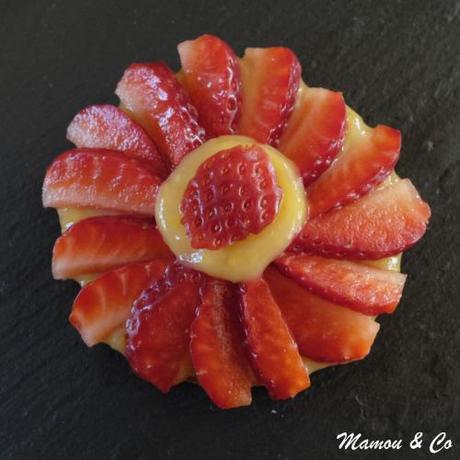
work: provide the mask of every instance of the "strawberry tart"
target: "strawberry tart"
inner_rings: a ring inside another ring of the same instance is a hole
[[[240,59],[227,43],[208,34],[178,45],[181,68],[176,74],[163,62],[136,63],[127,68],[115,89],[121,105],[92,105],[80,111],[69,124],[66,137],[75,147],[60,154],[48,168],[43,186],[43,206],[57,209],[62,231],[53,248],[52,267],[54,279],[74,279],[82,285],[70,312],[70,321],[88,346],[104,342],[124,355],[135,373],[164,392],[183,381],[197,381],[219,408],[232,408],[251,404],[251,387],[263,384],[272,399],[289,399],[310,386],[309,374],[323,367],[360,360],[369,353],[379,328],[376,315],[393,313],[400,300],[407,275],[400,274],[401,255],[424,235],[431,212],[409,179],[398,178],[394,170],[401,148],[401,132],[385,125],[370,127],[345,103],[342,93],[308,86],[302,81],[300,61],[288,47],[248,48]]]

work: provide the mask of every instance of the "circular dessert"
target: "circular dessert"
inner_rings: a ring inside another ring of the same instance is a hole
[[[82,287],[73,304],[69,320],[89,347],[103,342],[125,355],[135,373],[164,392],[186,379],[198,382],[219,408],[232,408],[251,404],[251,387],[263,384],[273,399],[288,399],[310,386],[309,374],[324,367],[363,359],[369,352],[379,329],[376,316],[394,311],[401,298],[406,276],[400,273],[401,254],[424,236],[431,211],[408,179],[400,179],[394,171],[401,147],[401,132],[386,126],[370,127],[347,105],[341,93],[307,86],[301,79],[301,67],[295,54],[287,48],[249,48],[240,60],[226,43],[214,36],[206,35],[178,45],[182,69],[175,74],[164,62],[133,64],[126,70],[116,89],[121,106],[93,105],[80,111],[68,126],[67,137],[76,147],[59,155],[49,167],[43,185],[43,206],[57,208],[62,231],[53,248],[52,269],[55,279],[75,279]]]

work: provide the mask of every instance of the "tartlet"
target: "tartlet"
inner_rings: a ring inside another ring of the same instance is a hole
[[[424,236],[431,211],[408,179],[400,179],[394,171],[401,150],[401,132],[386,126],[369,127],[345,102],[342,93],[308,86],[301,80],[301,67],[295,54],[285,47],[249,48],[240,60],[226,43],[215,36],[205,35],[178,45],[182,69],[175,74],[164,62],[131,64],[116,87],[121,106],[92,105],[79,112],[68,126],[67,137],[76,147],[59,155],[49,167],[43,185],[43,206],[57,208],[62,230],[53,250],[52,269],[55,279],[74,279],[82,285],[73,305],[69,320],[89,347],[104,342],[125,355],[134,372],[164,392],[186,379],[198,382],[218,407],[230,408],[251,404],[251,386],[264,385],[273,399],[288,399],[310,386],[309,374],[323,367],[362,359],[368,354],[379,329],[375,316],[394,311],[401,298],[406,276],[400,273],[401,254]]]

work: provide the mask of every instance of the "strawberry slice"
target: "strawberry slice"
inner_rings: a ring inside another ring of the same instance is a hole
[[[286,399],[292,397],[310,385],[309,376],[304,366],[296,344],[293,339],[267,284],[263,279],[240,284],[241,298],[241,314],[254,367],[257,371],[261,380],[267,388],[271,397],[275,399]]]
[[[200,165],[194,178],[189,182],[181,204],[182,219],[193,248],[218,249],[245,238],[250,234],[257,234],[273,221],[278,211],[282,193],[276,182],[274,169],[265,151],[258,145],[246,146],[240,145],[218,152]]]
[[[399,303],[406,278],[406,276],[398,272],[369,267],[359,263],[342,260],[328,259],[316,256],[302,255],[287,255],[278,259],[276,263],[283,273],[313,293],[321,296],[331,301],[368,315],[377,315],[383,313],[392,313]]]
[[[304,252],[336,258],[371,259],[378,259],[400,253],[415,244],[424,235],[431,213],[430,208],[420,197],[416,189],[408,179],[398,181],[393,185],[374,191],[368,195],[342,208],[334,210],[307,222],[299,235],[291,245],[290,250],[294,252]]]
[[[120,109],[112,105],[92,105],[80,111],[73,119],[67,129],[67,139],[80,148],[98,148],[121,151],[135,158],[148,161],[155,173],[161,177],[166,177],[168,172],[163,159],[151,139],[139,125],[133,121]]]
[[[196,39],[183,42],[177,45],[182,67],[184,84],[193,102],[199,113],[200,122],[209,136],[214,137],[227,134],[234,134],[236,129],[236,122],[238,122],[241,99],[240,95],[241,85],[238,59],[233,51],[223,40],[211,35],[203,35]]]
[[[311,218],[327,212],[333,208],[341,206],[367,193],[376,185],[382,182],[389,176],[398,160],[401,143],[401,135],[400,131],[382,125],[372,128],[368,128],[358,136],[351,136],[345,144],[343,151],[328,169],[307,190],[310,214]]]
[[[293,281],[283,275],[271,266],[265,271],[264,276],[269,285],[273,296],[278,304],[284,318],[296,341],[302,355],[320,362],[340,363],[364,358],[369,352],[380,326],[370,317],[343,307],[331,303],[310,293]]]
[[[156,258],[169,258],[173,255],[163,241],[160,234],[152,221],[131,217],[106,216],[89,218],[74,224],[60,237],[56,241],[53,249],[52,270],[55,279],[64,279],[86,274],[103,272],[131,262],[144,261]]]
[[[124,109],[141,125],[153,139],[163,155],[168,158],[171,166],[175,167],[187,153],[202,144],[205,138],[205,131],[197,122],[198,115],[188,96],[169,67],[162,62],[140,64],[132,64],[125,72],[117,87],[116,92]]]
[[[126,356],[133,370],[142,378],[150,382],[163,392],[167,393],[172,386],[188,378],[193,373],[189,349],[190,341],[190,327],[195,315],[195,311],[200,301],[199,296],[199,289],[201,281],[201,275],[197,272],[189,270],[174,262],[167,267],[164,276],[145,290],[135,302],[127,323],[127,337]]]
[[[192,324],[191,333],[191,355],[197,378],[200,384],[205,390],[213,402],[222,409],[248,405],[252,402],[251,387],[256,380],[249,362],[247,351],[244,345],[244,333],[238,318],[238,294],[230,283],[214,279],[209,279],[204,286],[201,303],[197,310],[197,315]]]
[[[296,105],[280,140],[278,148],[285,155],[295,162],[301,173],[305,186],[309,185],[325,171],[341,149],[343,144],[345,129],[345,102],[342,94],[321,88],[309,88],[304,85],[298,93]]]
[[[153,216],[155,200],[161,180],[146,162],[129,157],[121,152],[99,149],[74,149],[65,152],[58,156],[48,168],[44,182],[42,199],[44,207],[67,208],[91,208],[111,210],[140,215]]]
[[[154,281],[163,275],[166,264],[164,260],[158,259],[154,261],[130,264],[108,272],[99,277],[82,288],[74,301],[69,319],[71,323],[79,332],[86,345],[90,347],[100,342],[104,342],[113,331],[124,325],[129,315],[132,304],[141,293],[145,289]]]
[[[293,109],[297,91],[300,83],[301,66],[295,54],[289,49],[281,47],[271,48],[247,48],[240,64],[242,83],[242,100],[241,115],[238,127],[239,133],[249,136],[262,143],[275,144],[280,136],[288,118]]]

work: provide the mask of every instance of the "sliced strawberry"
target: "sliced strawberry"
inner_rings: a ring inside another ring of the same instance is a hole
[[[52,270],[55,279],[64,279],[86,274],[103,272],[131,262],[144,261],[156,258],[171,258],[172,254],[164,242],[152,221],[130,217],[106,216],[85,219],[73,225],[56,240],[53,251]]]
[[[199,303],[199,289],[201,281],[201,274],[185,268],[176,262],[168,265],[163,278],[155,282],[143,292],[133,305],[132,311],[127,323],[127,340],[126,355],[133,370],[142,378],[148,381],[164,392],[168,392],[172,386],[190,377],[192,370],[189,348],[190,342],[190,327],[195,315],[195,311]]]
[[[272,222],[278,211],[282,193],[276,182],[274,169],[266,153],[261,147],[254,145],[247,147],[240,145],[218,152],[200,165],[194,178],[189,182],[181,204],[182,219],[193,248],[218,249],[245,238],[250,234],[256,234]]]
[[[424,235],[431,213],[430,208],[420,197],[409,179],[399,181],[393,185],[374,191],[368,195],[342,208],[334,210],[307,222],[299,235],[291,245],[290,250],[294,252],[304,252],[337,258],[370,259],[377,259],[400,253],[415,244]]]
[[[205,138],[205,131],[197,122],[198,115],[188,96],[169,67],[161,62],[140,64],[132,64],[125,72],[117,87],[116,92],[124,108],[137,122],[141,124],[153,139],[163,155],[168,158],[171,166],[175,167],[187,153],[202,144]]]
[[[304,86],[298,94],[298,98],[293,112],[283,133],[278,147],[281,152],[295,162],[299,169],[306,187],[318,178],[328,167],[340,150],[343,144],[345,129],[345,102],[341,93],[335,92],[321,88],[308,88]]]
[[[235,133],[237,120],[238,122],[241,99],[240,95],[241,85],[238,59],[233,51],[223,40],[211,35],[203,35],[198,38],[180,43],[178,47],[182,68],[184,84],[199,114],[200,121],[209,136],[214,137],[222,135]]]
[[[267,388],[271,397],[275,399],[286,399],[309,387],[310,383],[308,374],[304,366],[296,344],[293,339],[266,282],[262,279],[241,284],[241,314],[246,333],[248,345],[252,358],[254,367],[257,371],[261,380]]]
[[[148,161],[156,174],[161,177],[166,177],[167,169],[163,159],[153,142],[143,129],[133,121],[118,107],[107,104],[105,105],[92,105],[80,111],[73,119],[67,129],[67,139],[80,148],[100,148],[121,151],[133,157]]]
[[[191,335],[191,356],[198,381],[215,404],[221,408],[232,408],[251,404],[251,386],[256,381],[249,362],[248,352],[244,345],[244,332],[238,318],[238,296],[233,286],[229,283],[215,279],[209,279],[203,290],[201,304],[198,308],[197,315],[192,324]]]
[[[161,180],[153,171],[146,162],[129,157],[121,152],[99,149],[74,149],[65,152],[58,156],[48,168],[44,182],[42,199],[44,207],[67,208],[96,208],[150,216],[154,216],[154,206],[155,200]]]
[[[108,272],[99,277],[82,288],[74,301],[69,319],[71,323],[79,332],[87,346],[92,346],[105,340],[114,330],[124,325],[129,315],[132,304],[141,293],[145,289],[154,281],[163,275],[166,264],[167,263],[159,258],[153,261],[130,264]]]
[[[301,69],[300,64],[295,54],[289,49],[280,47],[272,48],[247,48],[244,56],[240,63],[242,82],[242,100],[241,115],[238,127],[239,133],[249,136],[262,143],[274,144],[280,136],[289,116],[293,109],[296,95],[299,86]]]
[[[354,262],[344,260],[328,259],[316,256],[302,255],[287,255],[278,259],[276,263],[283,273],[310,291],[331,301],[351,308],[364,314],[373,315],[393,312],[400,300],[406,276],[398,272],[373,268]]]
[[[320,362],[330,362],[339,363],[364,358],[369,352],[380,326],[370,317],[343,307],[331,303],[310,293],[293,281],[283,275],[271,266],[264,272],[264,278],[268,282],[272,294],[278,304],[284,318],[296,341],[302,355]]]
[[[373,128],[369,128],[361,135],[351,137],[345,144],[344,150],[327,170],[307,189],[310,217],[312,218],[354,200],[370,191],[372,187],[382,182],[390,174],[398,160],[401,143],[401,135],[400,131],[382,125]]]

